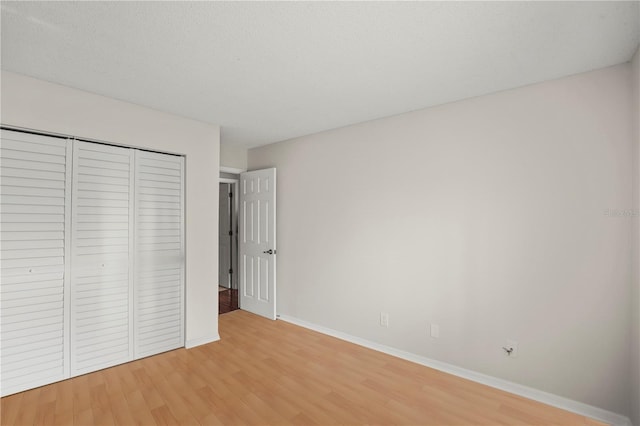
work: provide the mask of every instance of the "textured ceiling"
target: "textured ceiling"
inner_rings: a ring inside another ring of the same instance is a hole
[[[640,2],[233,2],[2,2],[2,68],[8,70],[215,124],[222,125],[222,143],[256,146],[315,132],[604,67],[628,61],[640,42]]]

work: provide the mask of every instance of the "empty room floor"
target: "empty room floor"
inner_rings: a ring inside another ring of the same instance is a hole
[[[221,341],[189,349],[179,349],[3,398],[1,420],[2,425],[53,424],[89,425],[94,424],[196,424],[314,425],[357,424],[468,425],[474,424],[563,425],[600,425],[593,420],[336,339],[281,321],[272,321],[238,310],[219,317]]]

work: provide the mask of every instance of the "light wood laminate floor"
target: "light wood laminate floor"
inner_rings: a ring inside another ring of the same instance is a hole
[[[2,425],[60,424],[91,425],[107,424],[140,425],[169,424],[283,425],[288,424],[311,425],[356,424],[466,425],[598,425],[593,420],[342,341],[280,321],[270,321],[242,311],[235,311],[219,317],[221,341],[188,350],[180,349],[3,398],[1,420]]]

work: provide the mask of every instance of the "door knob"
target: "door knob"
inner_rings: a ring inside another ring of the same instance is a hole
[[[274,250],[270,249],[262,252],[265,254],[274,254]]]

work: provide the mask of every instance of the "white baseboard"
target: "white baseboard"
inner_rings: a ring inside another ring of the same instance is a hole
[[[505,380],[480,373],[387,346],[318,325],[286,315],[279,315],[277,319],[290,323],[368,348],[460,377],[530,399],[601,421],[616,426],[632,426],[630,419],[622,415],[563,397]]]
[[[194,347],[214,342],[220,340],[220,336],[217,334],[214,335],[206,336],[200,338],[187,340],[185,343],[185,347],[186,349],[190,349]]]

